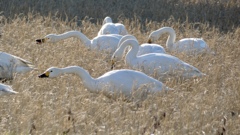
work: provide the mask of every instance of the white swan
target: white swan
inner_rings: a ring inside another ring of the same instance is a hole
[[[131,97],[135,90],[140,89],[138,88],[144,87],[147,92],[157,92],[163,90],[168,90],[168,88],[163,84],[159,81],[151,77],[150,77],[143,73],[138,71],[130,70],[127,69],[115,70],[110,71],[97,78],[92,78],[86,70],[81,67],[77,66],[68,66],[70,67],[62,68],[58,68],[52,67],[46,70],[43,74],[39,75],[39,78],[43,78],[47,77],[52,78],[57,77],[63,74],[77,74],[81,79],[83,83],[83,84],[89,91],[94,92],[98,92],[102,91],[106,94],[109,95],[116,94],[120,94],[120,93],[128,97]]]
[[[112,23],[113,22],[111,18],[109,16],[105,17],[105,18],[102,25],[106,24],[107,23]]]
[[[138,51],[139,46],[137,41],[132,39],[129,39],[122,43],[120,47],[116,50],[111,59],[112,61],[112,69],[115,62],[115,61],[121,59],[123,54],[124,49],[128,46],[131,46],[131,48],[127,54],[126,57],[126,64],[130,66],[133,70],[134,69],[140,70],[149,75],[152,75],[156,73],[156,74],[159,78],[164,80],[165,78],[170,76],[183,78],[185,79],[195,77],[199,77],[205,75],[196,68],[182,61],[176,57],[167,54],[157,53],[152,53],[139,56],[136,56]]]
[[[138,56],[145,54],[152,53],[166,53],[165,49],[160,45],[156,44],[143,43],[145,44],[141,44],[139,47],[139,49],[137,55]],[[121,44],[125,41],[129,39],[133,39],[137,41],[138,41],[135,36],[131,35],[126,35],[122,37],[118,44],[118,46],[119,48]]]
[[[102,35],[111,34],[115,34],[124,35],[128,34],[128,33],[124,25],[120,23],[113,23],[111,18],[110,17],[106,17],[103,22],[103,26],[101,28],[98,33],[98,36]]]
[[[13,55],[9,54],[5,52],[1,52],[0,50],[0,79],[12,79],[13,77],[13,73],[25,73],[30,71],[34,69],[33,65],[29,62],[23,59]]]
[[[16,94],[19,92],[14,91],[10,86],[2,84],[0,84],[0,96],[12,94]]]
[[[50,34],[46,36],[42,39],[37,39],[36,42],[38,44],[44,43],[48,42],[53,43],[72,37],[76,37],[80,39],[88,49],[98,51],[107,51],[111,53],[112,54],[117,48],[118,43],[119,41],[122,37],[122,35],[110,34],[112,35],[101,35],[96,37],[91,40],[86,36],[82,33],[78,31],[70,31],[62,34],[57,35],[55,34]]]
[[[171,52],[175,51],[176,52],[180,53],[193,54],[199,54],[201,53],[210,51],[210,50],[207,44],[203,39],[199,38],[186,38],[182,39],[177,42],[175,42],[176,36],[176,34],[173,28],[169,27],[164,27],[159,29],[155,31],[154,31],[150,34],[148,39],[148,43],[150,43],[154,42],[159,39],[162,34],[167,33],[169,34],[169,36],[166,43],[167,49]]]

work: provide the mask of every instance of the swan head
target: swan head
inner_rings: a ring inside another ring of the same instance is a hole
[[[61,73],[61,69],[53,67],[52,67],[48,69],[47,69],[45,72],[37,77],[41,78],[52,78],[60,76],[62,72]]]
[[[115,57],[114,55],[111,59],[111,64],[110,62],[111,66],[111,69],[112,71],[115,66],[116,60],[115,61]]]
[[[111,69],[113,69],[117,61],[121,60],[122,56],[122,53],[121,55],[120,50],[119,52],[117,48],[117,51],[115,51],[111,58],[111,64],[110,62],[111,66]]]
[[[38,44],[47,43],[48,42],[52,43],[57,42],[57,35],[55,34],[50,34],[41,39],[37,39],[36,42]]]
[[[151,33],[148,39],[148,42],[146,43],[150,43],[149,44],[154,42],[158,40],[159,38],[159,34],[158,33],[154,31],[154,32]]]
[[[108,16],[106,17],[105,18],[103,22],[103,24],[110,23],[112,23],[112,19]]]

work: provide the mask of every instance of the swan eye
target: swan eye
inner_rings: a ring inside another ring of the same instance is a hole
[[[52,70],[49,72],[54,72]]]

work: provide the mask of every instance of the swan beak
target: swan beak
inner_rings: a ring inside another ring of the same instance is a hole
[[[113,70],[113,69],[115,65],[115,64],[114,60],[111,60],[111,70]]]
[[[151,44],[152,43],[151,38],[150,40],[149,38],[147,43]]]
[[[46,72],[38,76],[40,78],[45,78],[49,77],[49,72]]]
[[[37,39],[36,42],[36,44],[41,44],[45,42],[45,39]]]

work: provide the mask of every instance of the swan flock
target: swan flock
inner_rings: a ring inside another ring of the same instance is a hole
[[[185,62],[174,56],[170,55],[167,51],[172,52],[174,51],[188,53],[200,53],[210,49],[204,40],[199,38],[186,38],[175,42],[176,34],[173,28],[169,27],[164,27],[152,32],[149,36],[147,43],[140,44],[135,36],[129,34],[124,25],[120,23],[113,23],[111,17],[106,17],[103,22],[103,24],[96,37],[90,39],[80,31],[70,31],[60,34],[49,34],[42,38],[36,40],[36,44],[50,43],[54,43],[73,37],[78,38],[84,46],[92,51],[107,52],[111,57],[111,68],[113,69],[117,61],[123,58],[125,49],[128,48],[124,63],[129,66],[130,69],[118,69],[107,72],[98,78],[94,78],[83,68],[79,66],[70,66],[62,68],[52,67],[46,70],[46,71],[37,77],[42,78],[54,78],[66,74],[74,74],[78,75],[86,88],[92,92],[105,92],[107,95],[120,94],[130,97],[139,90],[148,93],[156,93],[165,90],[173,90],[160,81],[162,81],[169,77],[188,79],[205,76],[205,74],[195,67]],[[0,79],[13,79],[13,73],[26,73],[35,69],[32,63],[19,57],[0,51]],[[0,84],[0,95],[16,94],[17,92],[12,89],[11,86]],[[168,33],[169,36],[166,42],[167,49],[158,44],[154,44],[164,33]]]

